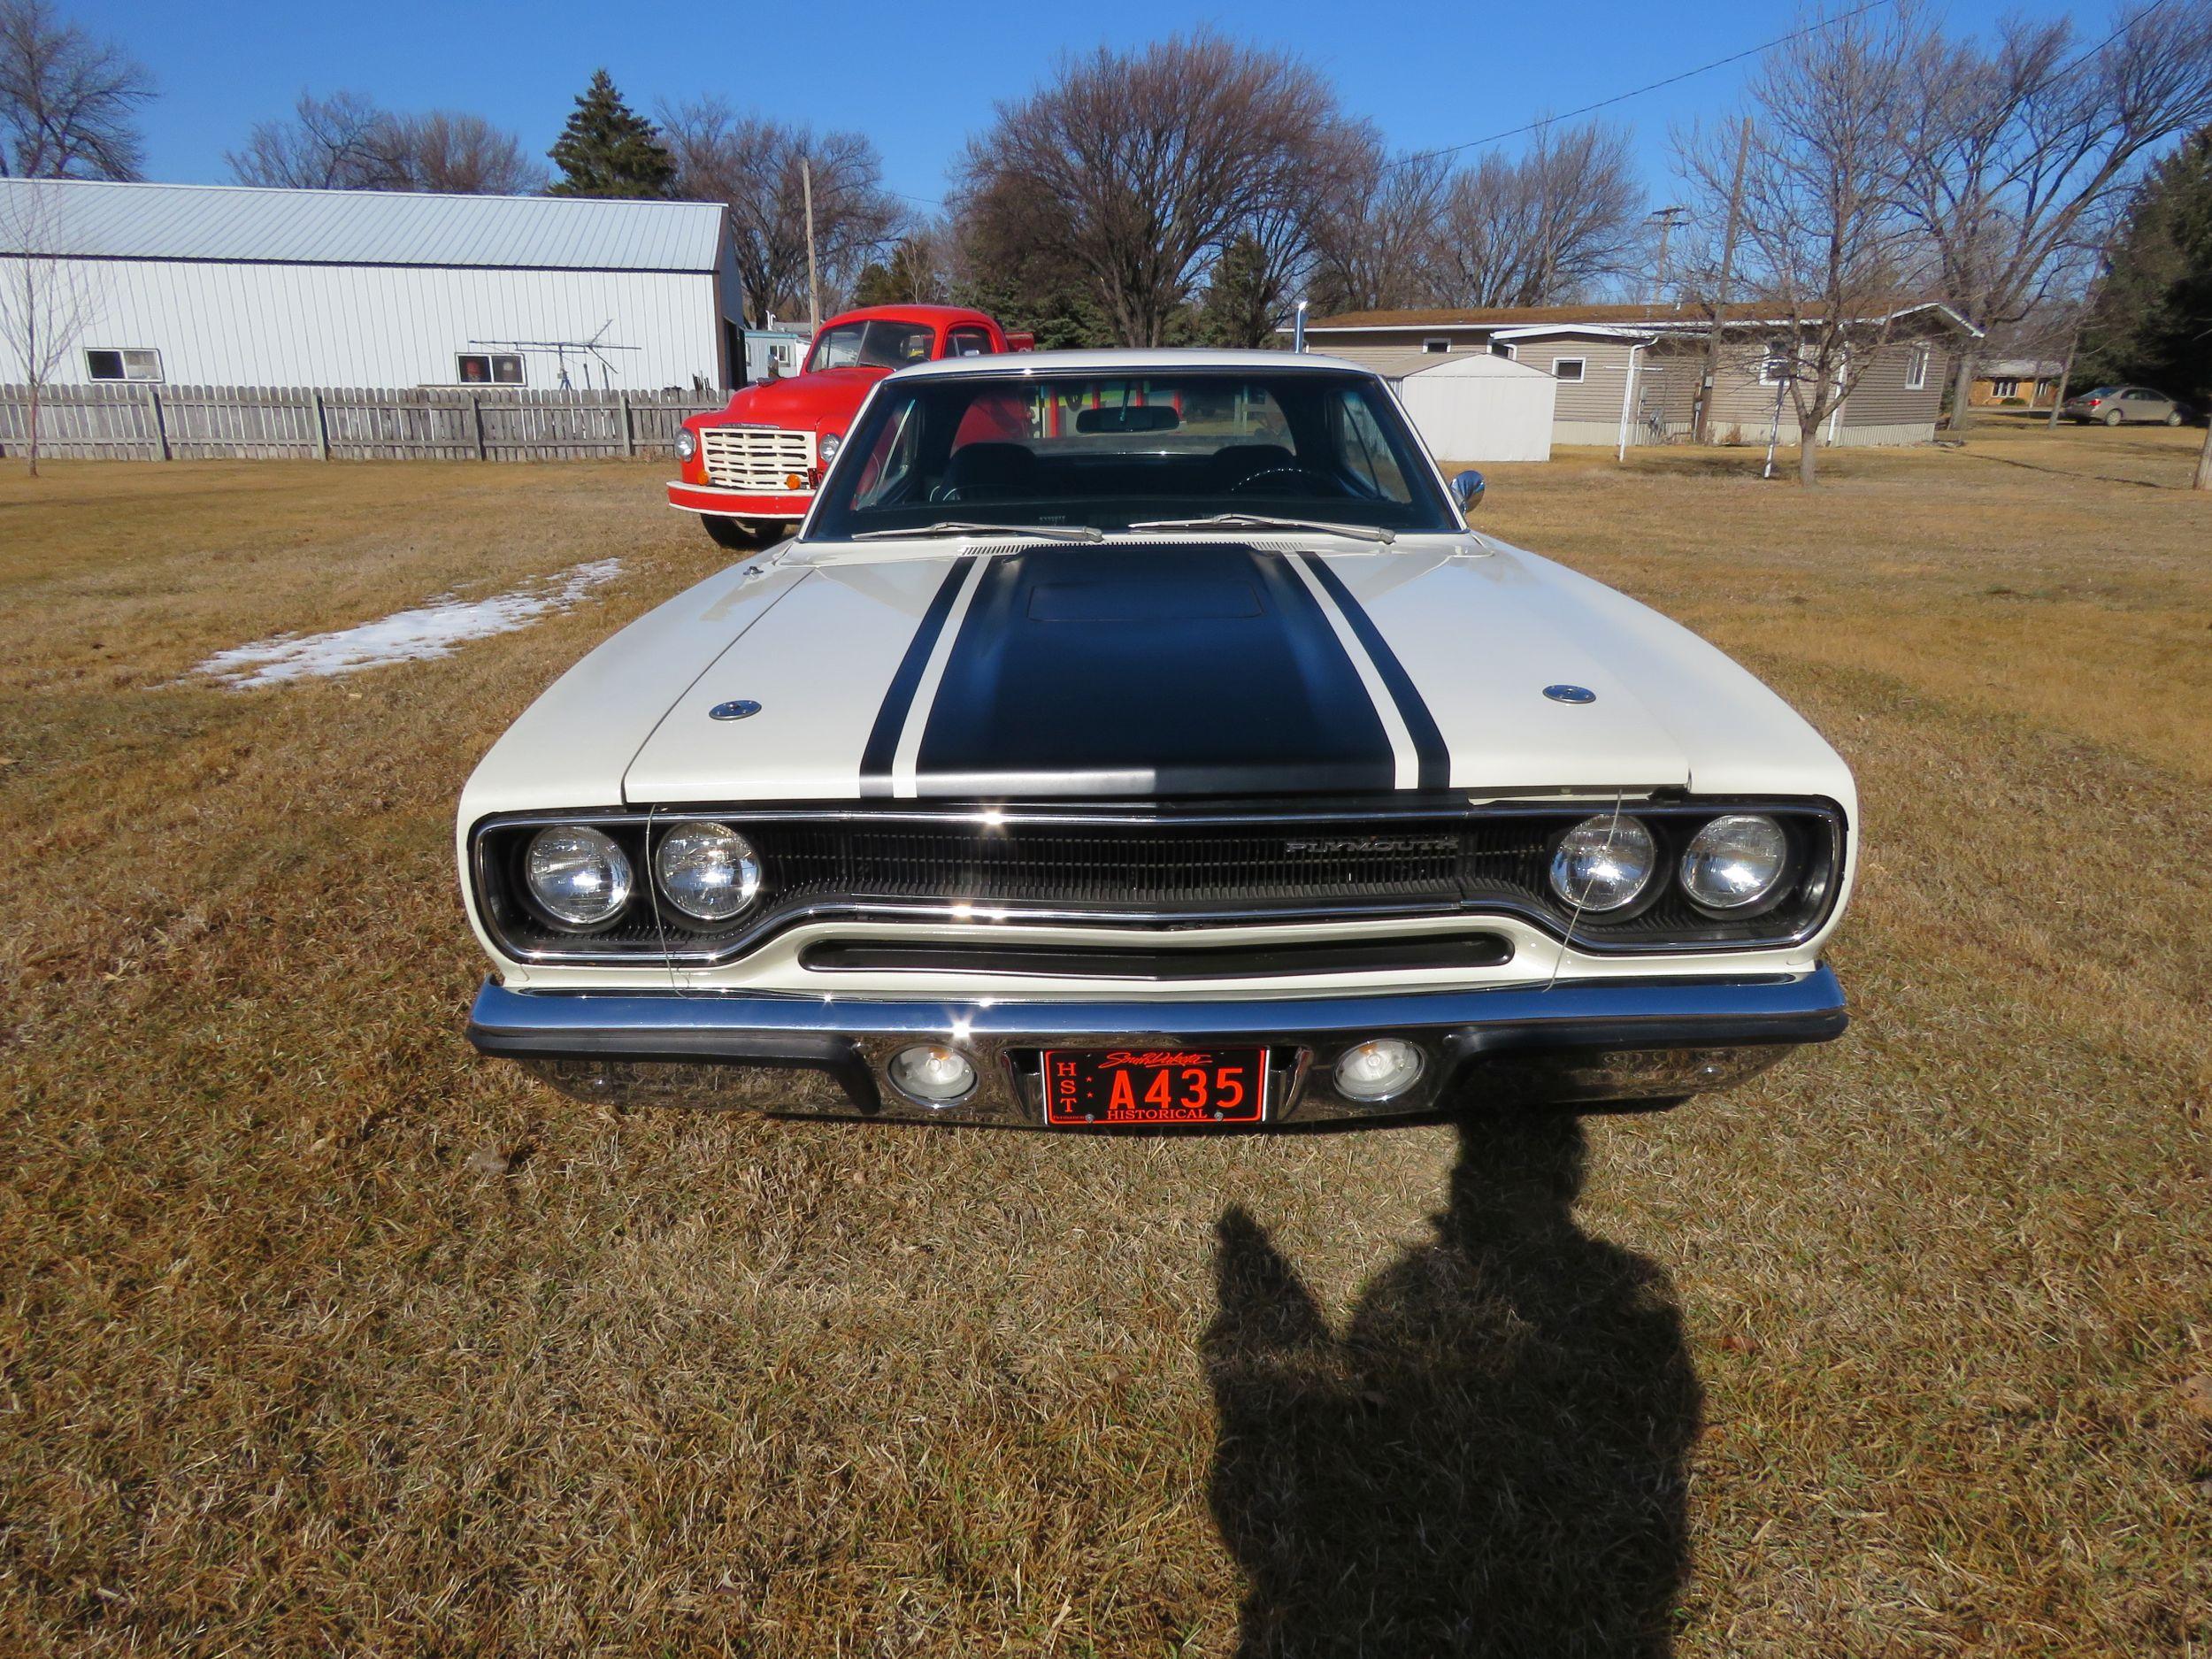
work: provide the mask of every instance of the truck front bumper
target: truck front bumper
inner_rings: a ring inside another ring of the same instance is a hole
[[[804,518],[813,503],[813,492],[769,494],[672,480],[666,485],[670,506],[679,510],[715,516],[795,521]]]
[[[1044,1048],[1265,1045],[1276,1082],[1268,1118],[1285,1122],[1378,1118],[1499,1104],[1577,1105],[1673,1099],[1731,1086],[1771,1064],[1797,1046],[1838,1038],[1848,1024],[1840,984],[1824,963],[1803,974],[1750,978],[1581,981],[1541,987],[1271,1000],[961,1002],[742,994],[517,992],[488,981],[476,999],[467,1034],[480,1052],[513,1060],[577,1098],[831,1116],[1041,1125],[1039,1056]],[[1385,1102],[1358,1102],[1334,1089],[1334,1064],[1347,1048],[1378,1036],[1406,1039],[1421,1048],[1426,1064],[1413,1087]],[[979,1081],[964,1099],[939,1107],[906,1097],[886,1070],[896,1053],[917,1043],[954,1046],[973,1063]]]

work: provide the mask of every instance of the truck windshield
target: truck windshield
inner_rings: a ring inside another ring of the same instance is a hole
[[[812,348],[806,365],[807,372],[851,366],[897,368],[931,359],[935,331],[930,325],[878,319],[836,324],[825,330]]]
[[[1136,523],[1222,516],[1274,517],[1398,531],[1448,531],[1458,528],[1417,439],[1379,381],[1364,374],[1294,370],[1271,373],[1201,372],[1133,376],[1089,373],[945,376],[885,383],[843,446],[809,525],[808,539],[841,541],[872,533],[915,530],[937,521],[1125,529]]]

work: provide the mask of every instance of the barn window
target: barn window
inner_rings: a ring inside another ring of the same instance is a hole
[[[1425,354],[1448,354],[1451,349],[1451,342],[1448,337],[1429,337],[1424,339],[1422,349]]]
[[[464,353],[457,356],[457,380],[462,384],[520,385],[525,383],[522,357],[518,354],[489,353]]]
[[[151,349],[86,349],[85,355],[87,377],[93,381],[130,381],[157,382],[163,379],[158,351]]]
[[[1554,377],[1558,380],[1569,382],[1581,382],[1585,378],[1586,361],[1583,357],[1555,357],[1552,367]]]
[[[1912,347],[1907,361],[1906,376],[1906,388],[1912,390],[1925,389],[1931,354],[1928,346],[1922,344]]]

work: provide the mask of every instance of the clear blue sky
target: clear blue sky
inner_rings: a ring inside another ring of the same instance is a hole
[[[355,89],[396,111],[472,109],[516,133],[534,153],[549,146],[593,67],[605,65],[634,108],[711,92],[777,117],[866,132],[880,148],[890,188],[922,199],[941,196],[964,137],[989,120],[993,101],[1019,95],[1047,76],[1062,51],[1135,44],[1207,21],[1226,35],[1294,50],[1333,76],[1348,110],[1376,119],[1394,148],[1416,150],[1461,142],[1579,106],[1773,38],[1793,26],[1791,10],[1732,2],[1693,9],[1610,0],[1513,5],[1321,4],[1319,0],[1196,10],[1140,0],[1114,8],[986,0],[956,8],[874,2],[809,6],[434,4],[405,0],[369,6],[266,0],[61,0],[65,13],[133,51],[156,73],[162,96],[145,115],[150,178],[200,183],[227,180],[224,155],[257,119],[285,113],[300,90]],[[1740,63],[1606,111],[1632,127],[1655,199],[1668,200],[1669,127],[1731,102],[1748,65]],[[2007,0],[1962,0],[1940,12],[1961,33],[1987,28]],[[2032,16],[2071,12],[2090,40],[2108,27],[2107,8],[2027,0]]]

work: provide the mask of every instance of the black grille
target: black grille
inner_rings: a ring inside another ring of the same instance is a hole
[[[762,827],[771,889],[794,901],[835,895],[864,902],[952,901],[1110,912],[1370,902],[1455,904],[1488,886],[1528,892],[1541,875],[1547,831],[1536,823],[1417,826],[1399,830],[1352,821],[1268,828],[1161,824],[1120,826],[1025,822],[979,827],[917,824],[785,824]]]

